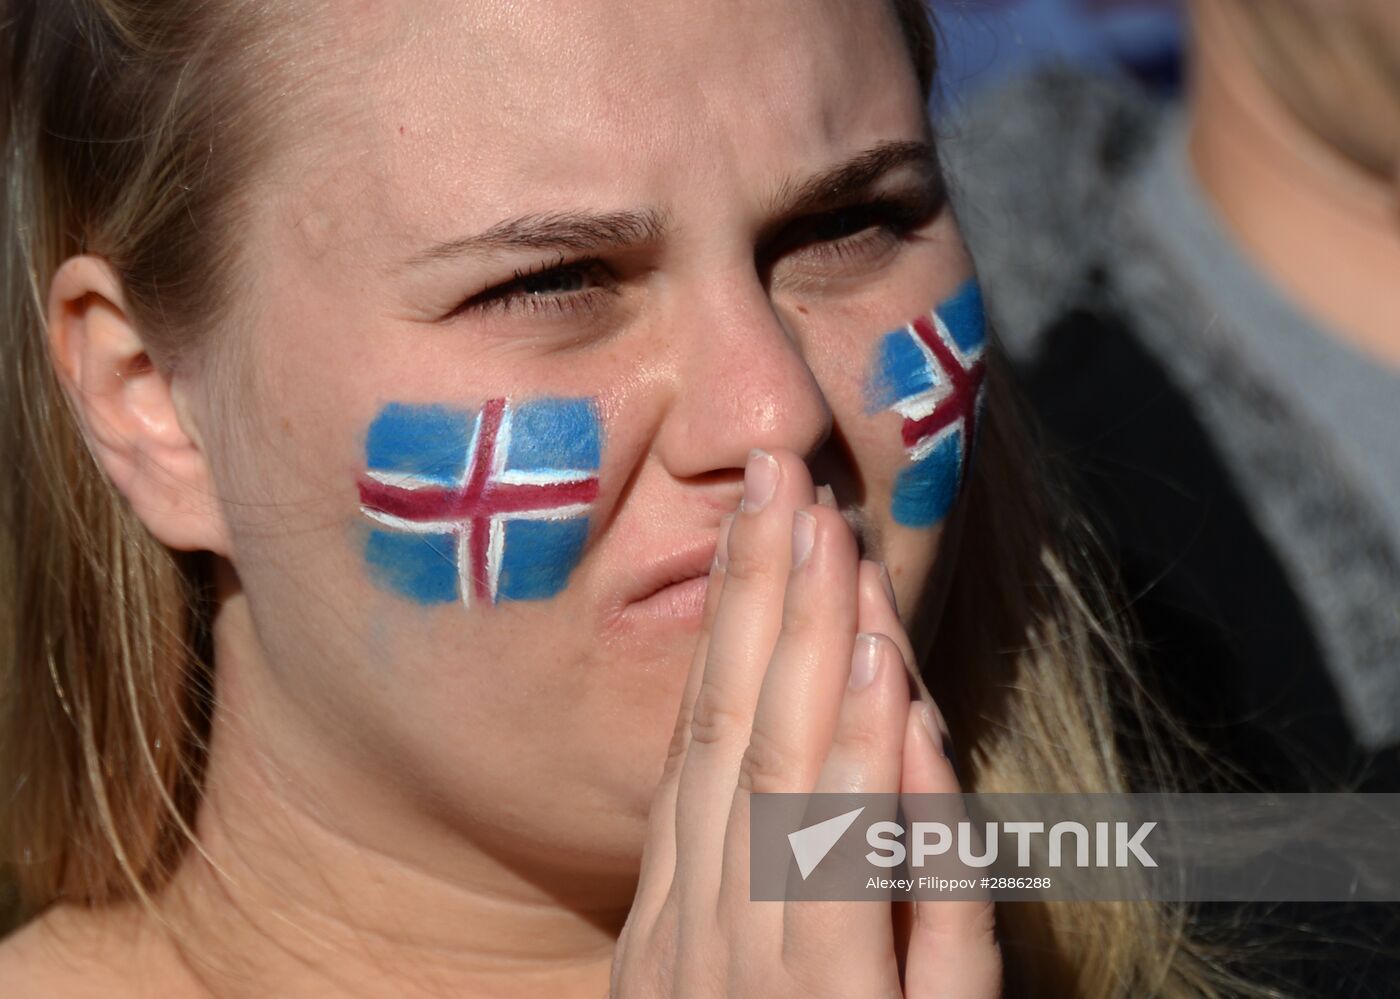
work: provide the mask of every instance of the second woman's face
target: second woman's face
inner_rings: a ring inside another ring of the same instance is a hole
[[[568,832],[571,853],[623,869],[634,861],[688,667],[721,518],[736,507],[750,449],[783,447],[802,453],[859,527],[867,556],[887,561],[904,607],[912,606],[934,562],[959,450],[920,431],[942,389],[921,365],[934,355],[908,323],[958,295],[971,270],[941,193],[919,88],[893,10],[872,0],[445,0],[339,9],[341,21],[307,22],[297,99],[303,123],[257,188],[249,241],[254,323],[213,373],[239,372],[210,395],[208,446],[252,630],[243,637],[252,697],[276,703],[277,730],[263,736],[294,777],[319,787],[354,788],[525,851]],[[947,314],[944,344],[976,352],[967,290]]]

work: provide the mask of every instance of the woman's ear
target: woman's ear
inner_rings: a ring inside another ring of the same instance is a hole
[[[155,365],[127,311],[121,280],[108,262],[98,257],[80,254],[65,261],[52,279],[48,301],[49,348],[60,380],[78,416],[89,447],[106,474],[154,536],[169,547],[181,550],[208,550],[228,555],[228,531],[214,489],[207,458],[191,416],[177,407],[173,375]]]

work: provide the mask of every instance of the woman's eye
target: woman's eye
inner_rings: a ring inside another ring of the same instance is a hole
[[[524,295],[553,295],[583,290],[587,285],[587,276],[577,268],[555,268],[544,272],[519,278],[515,283],[515,291]]]
[[[780,234],[768,254],[773,267],[794,271],[802,276],[839,277],[872,271],[890,260],[910,234],[932,220],[939,213],[937,204],[917,202],[906,203],[890,201],[849,207],[798,220]]]
[[[844,239],[872,227],[872,218],[868,212],[860,211],[841,211],[813,220],[812,233],[815,240],[823,242],[832,242]]]
[[[444,318],[450,318],[468,312],[534,315],[564,315],[598,306],[600,297],[615,293],[616,281],[601,261],[587,260],[565,263],[561,261],[514,273],[514,278],[470,296]]]

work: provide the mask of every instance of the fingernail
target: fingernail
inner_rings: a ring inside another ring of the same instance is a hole
[[[714,567],[720,570],[726,569],[728,558],[728,541],[734,518],[732,513],[722,518],[720,525],[717,545],[714,562]]]
[[[744,489],[740,509],[746,512],[755,513],[763,509],[772,498],[776,490],[779,473],[778,463],[774,457],[758,448],[750,452],[744,475]]]
[[[876,635],[868,634],[860,634],[856,638],[848,684],[852,691],[863,690],[873,682],[880,664],[880,642]]]
[[[818,504],[831,509],[838,509],[833,490],[829,485],[824,484],[817,487],[815,491],[816,500]]]
[[[887,566],[882,560],[879,564],[879,575],[891,608],[892,608],[898,616],[898,608],[896,596],[892,581]]]
[[[805,511],[794,511],[792,530],[792,548],[791,563],[794,570],[800,568],[808,558],[813,548],[815,533],[815,518]]]
[[[945,739],[929,705],[925,703],[920,706],[920,718],[929,735],[931,741],[936,751],[945,756]]]

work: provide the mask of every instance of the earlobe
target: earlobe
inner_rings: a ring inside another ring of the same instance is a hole
[[[90,450],[111,481],[156,538],[173,549],[208,550],[227,555],[227,533],[206,458],[193,427],[183,425],[173,392],[173,374],[157,364],[127,310],[121,280],[108,262],[92,255],[69,257],[53,276],[48,299],[48,339],[54,367],[79,419]]]

